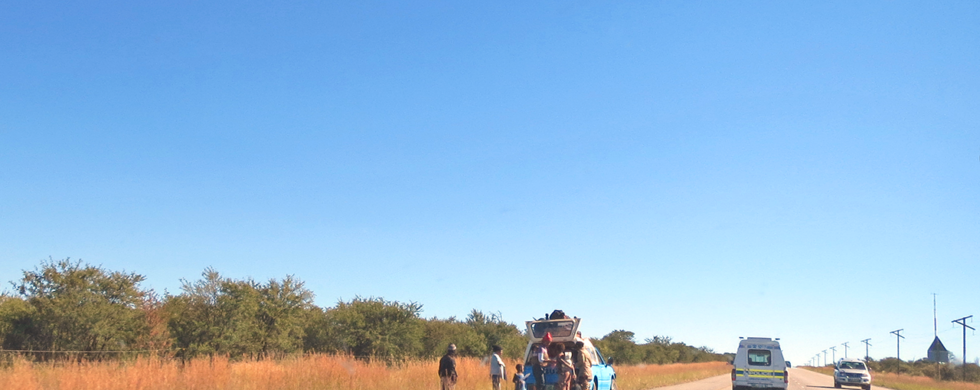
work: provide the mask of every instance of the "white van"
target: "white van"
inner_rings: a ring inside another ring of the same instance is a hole
[[[753,388],[786,389],[788,384],[788,372],[778,340],[768,338],[750,337],[741,340],[733,362],[734,367],[731,374],[733,390],[747,390]]]

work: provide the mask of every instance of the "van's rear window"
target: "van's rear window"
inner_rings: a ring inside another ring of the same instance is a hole
[[[574,326],[574,320],[566,320],[568,321],[541,322],[532,324],[531,326],[533,335],[536,338],[542,338],[546,333],[550,332],[553,337],[571,337]]]
[[[768,350],[748,349],[748,365],[765,366],[771,366],[771,352]]]

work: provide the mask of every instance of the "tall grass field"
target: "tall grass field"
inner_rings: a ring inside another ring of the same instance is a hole
[[[980,390],[980,384],[968,382],[954,381],[938,381],[929,377],[919,376],[900,375],[892,373],[872,372],[872,390],[877,386],[899,390]],[[829,375],[833,375],[833,368],[827,367],[815,367],[817,368],[806,367],[807,369]]]
[[[402,389],[407,390],[438,389],[437,361],[410,361],[393,367],[382,363],[370,363],[342,356],[311,355],[280,360],[231,361],[225,358],[201,359],[182,364],[176,361],[146,358],[123,362],[85,362],[33,363],[23,360],[16,360],[10,365],[0,369],[0,388],[7,390],[199,390],[225,389],[246,390],[327,389],[382,390]],[[690,381],[724,373],[730,370],[724,362],[688,364],[617,366],[619,388],[623,390],[638,390]],[[459,358],[457,364],[460,375],[457,390],[490,390],[489,368],[486,362],[473,358]],[[516,361],[508,361],[508,369],[512,371]]]
[[[694,363],[655,365],[616,366],[617,378],[617,385],[620,390],[643,390],[689,382],[729,373],[733,367],[726,362],[705,362],[703,363]]]

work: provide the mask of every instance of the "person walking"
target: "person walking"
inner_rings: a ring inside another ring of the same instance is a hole
[[[501,390],[501,383],[504,378],[506,378],[506,368],[501,356],[503,348],[498,345],[494,345],[492,348],[493,353],[491,357],[490,366],[490,372],[493,390]]]
[[[440,360],[438,373],[440,377],[441,390],[454,390],[458,377],[456,370],[456,362],[455,358],[456,354],[456,347],[453,343],[448,345],[446,354]]]

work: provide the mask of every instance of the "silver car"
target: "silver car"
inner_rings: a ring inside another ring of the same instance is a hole
[[[866,390],[871,390],[871,377],[870,372],[866,364],[862,361],[855,359],[842,359],[835,365],[834,378],[834,384],[835,388],[840,388],[844,385],[851,386],[859,386]]]

